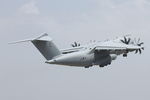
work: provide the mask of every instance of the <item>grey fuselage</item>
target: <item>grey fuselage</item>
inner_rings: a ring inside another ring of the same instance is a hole
[[[111,55],[113,56],[108,55],[104,55],[99,53],[99,54],[98,56],[95,52],[91,52],[91,49],[87,49],[83,50],[76,52],[65,54],[64,54],[57,56],[51,60],[47,61],[46,62],[46,63],[53,64],[65,65],[74,66],[88,66],[99,65],[103,65],[110,64],[112,60],[116,59],[117,56]]]

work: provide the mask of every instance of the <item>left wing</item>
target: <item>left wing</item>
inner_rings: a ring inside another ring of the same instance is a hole
[[[76,52],[81,50],[82,49],[84,48],[82,47],[72,47],[74,48],[70,48],[62,50],[61,49],[62,54],[64,54]]]

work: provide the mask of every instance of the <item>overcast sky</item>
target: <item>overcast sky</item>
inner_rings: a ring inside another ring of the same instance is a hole
[[[150,0],[0,0],[0,39],[1,51],[0,55],[1,59],[0,70],[0,99],[3,100],[70,100],[143,100],[150,100],[150,60],[149,62],[150,54],[149,40],[150,34]],[[45,31],[52,37],[58,48],[70,47],[71,42],[77,41],[85,44],[91,40],[101,41],[107,39],[111,39],[128,34],[132,34],[133,37],[140,38],[145,42],[145,51],[140,55],[132,53],[128,55],[128,58],[118,57],[110,66],[102,68],[95,66],[89,69],[54,65],[44,64],[45,60],[31,43],[25,43],[14,45],[9,45],[6,43],[13,41],[38,36]]]

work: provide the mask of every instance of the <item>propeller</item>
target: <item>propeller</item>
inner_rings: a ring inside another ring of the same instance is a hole
[[[71,44],[72,47],[76,47],[80,46],[80,43],[74,42],[75,43]]]
[[[145,43],[144,42],[140,42],[140,37],[138,40],[134,39],[135,46],[136,45],[141,47],[141,48],[135,51],[135,55],[136,54],[139,52],[140,55],[142,52],[143,49],[144,51],[144,47],[141,46]]]
[[[124,39],[120,40],[121,42],[128,45],[129,44],[133,44],[138,46],[142,48],[135,50],[135,54],[139,53],[140,55],[142,52],[143,49],[144,51],[144,47],[141,46],[145,43],[144,42],[140,42],[140,38],[136,39],[138,40],[134,39],[134,41],[131,41],[131,38],[124,37]],[[128,51],[125,52],[128,53]]]
[[[124,39],[120,40],[121,42],[128,45],[130,43],[131,39],[132,38],[128,38],[124,36]],[[129,52],[127,49],[126,51],[123,55],[123,57],[127,57],[127,53]]]
[[[128,45],[130,43],[131,39],[131,38],[124,37],[124,39],[120,40],[121,42]]]

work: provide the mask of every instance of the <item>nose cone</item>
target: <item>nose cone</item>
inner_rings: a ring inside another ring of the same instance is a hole
[[[55,64],[56,62],[56,60],[49,60],[44,63],[52,64]]]

